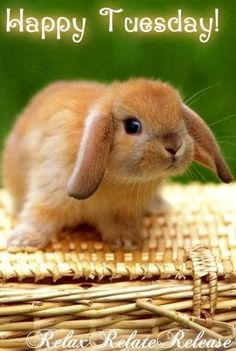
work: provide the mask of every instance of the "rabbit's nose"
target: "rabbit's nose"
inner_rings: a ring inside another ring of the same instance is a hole
[[[173,133],[169,133],[164,136],[163,144],[164,148],[168,153],[169,155],[174,156],[175,156],[178,151],[181,147],[183,143],[181,139],[177,134]]]
[[[165,146],[165,149],[168,153],[169,154],[173,156],[176,156],[176,154],[180,148],[181,148],[182,144],[181,142],[177,143],[173,144],[175,145],[171,145]]]
[[[175,156],[179,148],[175,147],[166,147],[165,150],[172,155]]]

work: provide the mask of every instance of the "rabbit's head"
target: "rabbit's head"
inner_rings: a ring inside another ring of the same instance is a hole
[[[68,194],[80,199],[90,197],[99,186],[104,177],[115,182],[121,182],[150,181],[179,174],[185,171],[189,164],[194,160],[209,168],[216,173],[221,180],[227,183],[231,181],[232,177],[223,159],[218,146],[211,131],[200,117],[183,103],[179,94],[174,88],[164,82],[141,79],[136,79],[121,83],[115,83],[109,86],[102,99],[95,104],[86,119],[84,131],[79,149],[76,163],[68,184]]]

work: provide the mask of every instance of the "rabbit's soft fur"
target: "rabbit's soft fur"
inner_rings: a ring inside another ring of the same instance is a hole
[[[63,227],[73,227],[83,223],[91,224],[99,230],[104,240],[109,244],[124,245],[129,248],[141,243],[141,219],[153,203],[160,204],[153,196],[160,196],[160,187],[163,179],[183,172],[193,160],[198,161],[215,172],[225,182],[230,182],[232,178],[211,132],[201,118],[182,103],[179,93],[169,85],[161,82],[143,79],[133,79],[125,82],[118,82],[108,85],[86,82],[59,82],[51,85],[34,97],[32,101],[19,118],[6,143],[3,159],[3,172],[4,184],[12,196],[15,212],[19,212],[19,223],[13,231],[8,241],[8,246],[27,247],[44,247],[53,233],[58,233]],[[132,115],[141,122],[142,128],[140,134],[127,134],[124,127],[124,121]],[[174,148],[176,152],[175,160],[171,152]]]

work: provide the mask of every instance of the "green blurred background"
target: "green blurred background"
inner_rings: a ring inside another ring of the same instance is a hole
[[[180,90],[185,100],[203,89],[209,88],[202,94],[193,99],[191,107],[195,110],[211,125],[228,163],[236,175],[236,116],[225,118],[236,113],[236,31],[235,24],[236,2],[229,0],[177,0],[122,0],[118,1],[78,0],[39,0],[4,1],[0,0],[0,144],[0,152],[3,146],[3,142],[17,115],[22,109],[33,94],[50,82],[63,79],[82,79],[99,80],[107,82],[117,79],[124,79],[134,76],[141,76],[160,79],[170,82]],[[123,8],[125,10],[120,17],[137,15],[141,17],[150,16],[175,16],[178,8],[182,8],[184,15],[209,17],[214,14],[214,9],[219,8],[219,25],[220,31],[212,34],[212,38],[205,44],[200,43],[197,36],[178,33],[172,33],[168,35],[160,33],[128,34],[116,24],[114,33],[109,33],[107,27],[107,18],[101,17],[98,13],[101,7]],[[79,44],[74,44],[68,36],[58,42],[54,37],[43,41],[34,34],[23,34],[5,33],[5,14],[7,6],[17,13],[20,8],[24,8],[26,16],[50,16],[87,17],[87,29],[83,42]],[[194,165],[191,169],[191,173],[180,178],[181,182],[195,179],[203,181],[216,179],[213,175],[199,166]]]

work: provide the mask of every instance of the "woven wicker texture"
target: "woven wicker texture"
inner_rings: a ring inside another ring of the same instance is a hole
[[[14,224],[7,211],[8,198],[4,190],[0,194],[0,275],[3,281],[0,286],[0,350],[20,351],[30,349],[29,344],[37,345],[39,334],[31,332],[43,329],[55,329],[54,339],[63,338],[72,330],[77,341],[90,339],[100,341],[98,331],[110,329],[119,331],[117,340],[128,337],[134,330],[138,331],[139,339],[162,337],[162,332],[175,328],[186,328],[190,329],[187,339],[203,330],[205,339],[235,339],[236,313],[236,185],[207,185],[193,184],[187,186],[169,185],[165,188],[164,197],[172,204],[172,210],[166,215],[153,215],[144,219],[144,231],[145,237],[142,250],[133,252],[124,252],[121,248],[113,252],[91,231],[65,232],[43,251],[29,252],[7,252],[6,247],[7,234]],[[39,282],[35,283],[19,282],[26,277]],[[214,347],[201,348],[195,347],[195,350],[214,350]],[[86,349],[88,351],[97,350],[91,343]],[[67,350],[64,345],[51,350]],[[137,348],[137,350],[150,350],[149,346]],[[99,350],[112,350],[112,347],[99,348]],[[173,345],[170,350],[180,349]],[[13,277],[14,282],[5,282]],[[125,350],[125,346],[114,349]],[[229,350],[235,350],[236,343]],[[70,278],[80,278],[80,280],[70,280]],[[157,345],[154,350],[162,350]],[[114,279],[119,278],[119,282]]]
[[[205,262],[206,267],[199,268],[204,272],[212,263],[215,268],[218,276],[236,276],[236,184],[230,185],[207,185],[193,184],[188,186],[174,185],[168,185],[165,189],[163,194],[172,206],[171,210],[168,215],[153,215],[144,219],[144,238],[142,250],[131,252],[125,252],[120,248],[113,252],[107,245],[102,242],[99,236],[90,231],[65,232],[43,251],[9,253],[6,249],[6,241],[9,231],[14,223],[6,211],[8,199],[4,191],[0,191],[0,277],[6,280],[12,278],[22,279],[28,277],[33,278],[37,281],[47,277],[53,277],[54,281],[62,277],[85,278],[96,278],[101,279],[105,277],[118,278],[125,277],[131,279],[142,277],[150,278],[154,276],[163,278],[172,277],[192,276],[192,267],[186,259],[186,254],[192,249],[200,245],[211,250],[212,262]],[[197,267],[198,254],[194,259],[194,252],[190,258]]]
[[[107,276],[114,278],[126,277],[130,279],[141,277],[150,278],[154,276],[166,277],[175,276],[192,276],[192,269],[186,261],[186,253],[200,244],[210,250],[217,263],[217,275],[236,276],[236,184],[230,185],[207,185],[193,184],[188,186],[170,185],[165,188],[164,196],[172,206],[170,213],[166,215],[155,215],[145,218],[143,231],[145,236],[142,251],[124,252],[121,248],[112,253],[110,248],[102,242],[98,235],[86,231],[68,232],[62,233],[59,238],[55,238],[52,244],[43,251],[38,251],[31,253],[16,252],[10,253],[6,251],[6,241],[7,235],[14,222],[7,213],[7,195],[2,191],[0,195],[0,275],[4,280],[12,278],[22,279],[28,277],[38,280],[47,277],[53,277],[54,281],[62,277],[87,278],[97,278],[101,279]]]

